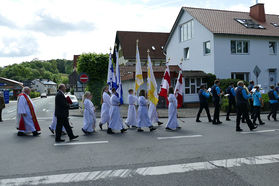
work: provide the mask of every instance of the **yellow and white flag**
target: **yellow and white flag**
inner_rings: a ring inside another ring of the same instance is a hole
[[[148,55],[148,63],[147,68],[148,72],[147,83],[148,99],[151,102],[156,106],[158,102],[157,85],[155,77],[153,71],[151,59],[149,55],[149,52]]]
[[[138,42],[137,40],[136,49],[136,66],[135,81],[135,90],[136,92],[143,83],[144,83],[143,79],[141,66],[140,57],[138,46]]]

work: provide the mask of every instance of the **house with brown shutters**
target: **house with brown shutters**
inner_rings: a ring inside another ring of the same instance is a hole
[[[176,20],[172,28],[168,39],[164,47],[164,51],[166,55],[166,59],[171,58],[170,64],[175,65],[179,64],[181,58],[183,58],[182,69],[185,71],[189,70],[215,74],[218,78],[223,79],[228,78],[257,81],[265,91],[268,91],[270,85],[274,85],[278,82],[279,60],[278,48],[279,40],[279,15],[265,14],[264,4],[259,3],[250,7],[250,12],[242,12],[186,7],[182,7]],[[193,102],[198,101],[198,97],[197,92],[200,86],[203,82],[203,78],[196,74],[185,73],[185,75],[183,83],[185,87],[184,92],[184,102]],[[254,71],[256,65],[260,71],[258,78],[256,78]]]

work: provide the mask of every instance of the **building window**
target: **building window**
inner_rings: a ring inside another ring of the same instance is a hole
[[[193,35],[193,20],[190,21],[181,25],[180,28],[180,40],[181,42],[191,39]]]
[[[189,59],[189,47],[185,48],[184,49],[184,59]]]
[[[204,42],[204,54],[206,55],[211,53],[211,50],[210,41],[206,41],[208,42]]]
[[[249,52],[249,43],[248,41],[232,40],[231,43],[231,53],[234,54],[248,54]]]
[[[185,94],[197,94],[199,90],[201,85],[205,85],[206,86],[205,78],[197,78],[191,77],[193,78],[185,78]]]
[[[233,79],[237,79],[247,81],[249,81],[249,72],[232,72],[231,75],[232,80]]]
[[[269,42],[269,54],[275,55],[276,53],[276,48],[277,50],[276,46],[276,42]]]

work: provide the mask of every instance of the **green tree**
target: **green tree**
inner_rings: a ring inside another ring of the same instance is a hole
[[[109,54],[102,54],[90,53],[86,54],[82,54],[78,59],[78,71],[79,73],[83,72],[89,75],[89,82],[87,83],[87,87],[89,91],[93,94],[93,102],[96,106],[100,106],[101,104],[101,94],[102,88],[106,85],[107,71],[107,67],[109,58]]]

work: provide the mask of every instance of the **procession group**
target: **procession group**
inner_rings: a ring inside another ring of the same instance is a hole
[[[150,132],[157,129],[153,126],[154,122],[161,126],[163,123],[159,121],[156,106],[151,103],[147,100],[147,95],[145,90],[140,90],[139,97],[135,96],[133,89],[130,89],[128,99],[129,103],[128,116],[124,123],[120,110],[120,99],[113,87],[110,92],[109,87],[104,87],[102,95],[102,99],[101,116],[99,126],[102,131],[103,129],[103,125],[107,124],[107,134],[113,134],[118,131],[122,133],[126,132],[128,128],[137,128],[137,132],[144,132],[143,128],[148,128]],[[76,139],[78,136],[73,134],[72,127],[69,122],[69,97],[65,96],[66,89],[64,83],[58,86],[58,91],[55,98],[55,110],[52,123],[49,127],[50,131],[56,136],[55,139],[56,142],[64,142],[65,140],[60,138],[63,134],[67,134],[70,140]],[[17,113],[17,122],[18,136],[25,136],[29,133],[33,133],[33,136],[37,136],[41,134],[39,131],[41,130],[36,116],[33,103],[29,96],[30,92],[30,88],[24,87],[22,93],[18,96]],[[83,97],[83,125],[82,130],[85,135],[89,135],[96,131],[96,121],[95,108],[92,102],[92,95],[88,90]],[[174,90],[171,86],[169,89],[168,103],[168,121],[166,125],[166,130],[173,131],[181,128],[178,123],[177,118],[177,100],[174,94]],[[136,104],[139,106],[136,112]]]
[[[219,118],[220,112],[220,106],[221,96],[226,95],[228,98],[229,104],[226,117],[226,121],[230,121],[230,114],[232,110],[232,107],[234,107],[237,113],[236,122],[236,131],[239,132],[243,131],[240,127],[240,122],[242,119],[242,123],[246,123],[251,131],[257,128],[259,126],[256,122],[258,119],[259,125],[265,125],[261,118],[261,109],[264,105],[259,85],[254,85],[254,81],[250,81],[250,83],[248,87],[245,86],[243,81],[239,81],[236,88],[234,87],[234,83],[230,83],[224,93],[220,88],[220,80],[215,80],[213,88],[212,86],[208,91],[204,85],[201,86],[199,91],[200,107],[196,118],[196,122],[201,122],[199,118],[202,111],[204,109],[206,110],[208,121],[215,125],[222,124]],[[279,82],[277,87],[273,86],[275,85],[270,86],[270,89],[268,93],[269,102],[271,109],[267,117],[268,121],[272,118],[277,121],[276,115],[277,115],[278,104],[279,96],[278,98],[279,86]],[[208,100],[210,96],[212,96],[214,107],[214,115],[212,120],[211,118],[208,106]],[[251,115],[251,120],[250,118],[249,111]]]

